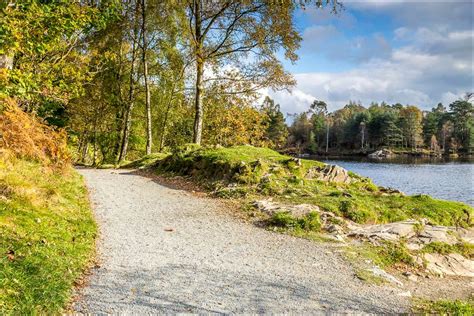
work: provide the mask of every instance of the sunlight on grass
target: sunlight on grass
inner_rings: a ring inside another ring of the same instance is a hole
[[[94,222],[82,178],[71,168],[61,173],[44,168],[40,164],[19,159],[0,160],[0,314],[18,314],[57,313],[61,311],[70,298],[73,285],[89,263],[95,247],[96,226]]]

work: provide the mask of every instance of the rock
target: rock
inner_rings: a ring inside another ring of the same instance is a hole
[[[447,254],[449,255],[433,254],[428,253],[424,255],[424,258],[427,263],[427,270],[437,275],[446,275],[457,276],[474,277],[474,261],[466,258],[458,254]]]
[[[466,239],[470,240],[472,233],[464,229],[458,229],[454,227],[439,226],[433,225],[426,225],[423,221],[409,220],[386,224],[372,225],[361,225],[349,227],[350,231],[348,235],[371,240],[385,240],[393,242],[399,241],[402,238],[406,240],[408,249],[413,250],[419,250],[425,245],[434,242],[443,242],[451,245],[457,243],[458,241],[457,235],[464,234],[465,238]]]
[[[472,228],[468,229],[458,229],[457,231],[460,239],[465,242],[469,243],[474,244],[474,229]]]
[[[316,179],[329,182],[344,183],[349,183],[353,180],[349,175],[347,170],[343,168],[336,165],[326,165],[323,167],[314,167],[310,168],[304,178],[311,179]]]
[[[330,233],[336,233],[340,234],[343,233],[343,230],[341,226],[335,224],[331,224],[327,226],[324,229]]]
[[[271,216],[279,212],[289,212],[293,216],[297,218],[302,217],[306,215],[311,212],[319,212],[319,207],[312,205],[308,204],[290,205],[274,202],[270,198],[265,200],[258,200],[253,202],[253,206],[259,210]]]
[[[418,277],[414,274],[410,272],[404,272],[403,275],[409,280],[413,282],[417,282],[418,281]]]
[[[392,187],[387,187],[379,186],[379,191],[383,193],[390,194],[395,194],[406,195],[403,192],[397,189],[391,188]]]
[[[441,242],[446,243],[451,245],[456,244],[458,240],[455,235],[456,235],[456,229],[453,227],[439,226],[429,225],[425,225],[421,231],[413,238],[410,241],[410,243],[427,244],[433,242]]]
[[[403,286],[403,283],[393,276],[377,266],[374,267],[369,269],[366,269],[371,272],[376,276],[380,277],[392,283],[396,284],[400,286]]]
[[[376,151],[368,155],[369,158],[374,158],[378,159],[385,158],[389,158],[395,156],[395,154],[391,151],[386,149],[383,149]]]
[[[364,237],[368,239],[379,239],[391,241],[397,241],[401,238],[409,238],[415,235],[413,225],[419,222],[411,220],[407,220],[409,221],[404,221],[386,224],[372,225],[357,226],[356,229],[349,233],[349,236]]]

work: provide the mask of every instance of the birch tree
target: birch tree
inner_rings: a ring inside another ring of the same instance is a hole
[[[282,51],[287,59],[293,62],[297,59],[296,51],[301,40],[293,21],[293,14],[298,5],[311,3],[313,1],[301,1],[297,3],[292,1],[283,1],[279,2],[260,0],[186,0],[186,13],[187,19],[185,27],[189,38],[189,46],[195,62],[194,99],[195,117],[193,142],[199,144],[202,136],[204,107],[203,100],[206,80],[235,81],[244,83],[248,88],[248,82],[252,82],[252,90],[268,87],[279,89],[291,87],[295,83],[291,75],[284,70],[281,61],[276,57],[277,52]],[[216,78],[204,78],[205,70],[210,69],[214,66],[218,67]],[[329,0],[314,2],[319,6],[326,4],[336,5],[337,1]],[[235,89],[230,93],[244,93],[249,91],[245,87],[242,91]],[[229,72],[220,67],[224,61]]]

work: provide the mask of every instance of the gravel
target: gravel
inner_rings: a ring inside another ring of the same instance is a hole
[[[88,185],[100,230],[98,246],[100,265],[93,270],[86,287],[81,289],[73,308],[77,312],[100,314],[105,313],[338,313],[399,313],[408,311],[409,299],[400,294],[404,291],[396,287],[371,285],[358,279],[350,265],[342,258],[338,247],[325,243],[319,243],[271,232],[241,221],[223,212],[221,204],[216,200],[196,196],[191,193],[166,187],[128,170],[108,170],[80,169]]]

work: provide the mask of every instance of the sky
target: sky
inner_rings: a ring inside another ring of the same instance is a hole
[[[266,91],[280,105],[283,113],[299,113],[308,109],[312,101],[316,99],[326,101],[330,111],[343,107],[350,100],[359,101],[364,105],[369,105],[372,101],[416,105],[427,111],[440,102],[447,105],[469,91],[473,91],[473,45],[474,41],[473,20],[473,3],[454,0],[449,1],[369,0],[361,1],[347,0],[342,2],[345,8],[335,15],[328,10],[321,10],[313,7],[298,11],[295,16],[296,25],[302,35],[303,40],[298,51],[299,59],[295,64],[284,60],[285,68],[293,74],[298,84],[290,92],[284,91]]]

